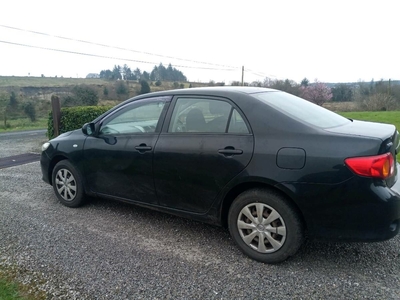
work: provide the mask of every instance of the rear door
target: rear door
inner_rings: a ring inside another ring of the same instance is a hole
[[[178,96],[173,101],[173,106],[168,113],[167,118],[171,120],[165,124],[156,146],[154,156],[154,175],[156,189],[160,205],[182,210],[199,213],[203,213],[208,210],[219,193],[226,184],[243,170],[249,163],[253,154],[253,137],[247,122],[237,106],[227,99],[208,97],[197,97]]]

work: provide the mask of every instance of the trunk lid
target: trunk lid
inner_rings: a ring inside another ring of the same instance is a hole
[[[355,120],[345,125],[333,128],[325,129],[327,132],[344,135],[351,135],[359,137],[372,138],[382,140],[381,145],[377,154],[382,154],[390,152],[393,156],[394,160],[394,171],[393,175],[386,179],[386,182],[389,187],[393,186],[397,179],[397,161],[396,156],[400,150],[400,138],[399,133],[394,125],[380,123],[361,121]]]

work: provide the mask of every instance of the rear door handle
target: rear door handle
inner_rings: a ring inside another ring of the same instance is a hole
[[[243,150],[232,148],[234,147],[227,147],[223,149],[220,149],[219,148],[218,153],[222,154],[226,156],[241,155],[243,152]]]
[[[139,151],[139,152],[143,152],[152,150],[152,147],[150,146],[145,145],[147,144],[140,144],[140,145],[135,147],[135,149]]]

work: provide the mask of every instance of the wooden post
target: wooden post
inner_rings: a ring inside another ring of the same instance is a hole
[[[244,66],[242,66],[242,76],[241,85],[244,86]]]
[[[61,109],[59,96],[53,95],[51,97],[52,113],[53,119],[54,137],[57,137],[60,133],[59,131],[60,127]]]

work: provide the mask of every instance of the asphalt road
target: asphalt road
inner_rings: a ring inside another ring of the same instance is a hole
[[[17,269],[19,281],[33,283],[48,294],[48,299],[262,299],[400,299],[400,236],[386,242],[367,244],[350,244],[307,241],[297,255],[278,265],[266,265],[251,260],[242,254],[234,244],[226,230],[134,206],[102,199],[91,199],[90,203],[81,208],[73,209],[62,206],[56,199],[51,186],[42,182],[39,162],[0,170],[0,266]],[[14,147],[22,149],[27,144],[14,142]]]
[[[43,143],[49,139],[46,136],[46,130],[32,130],[30,131],[22,131],[16,132],[0,133],[0,158],[22,154],[27,153],[39,153]]]

